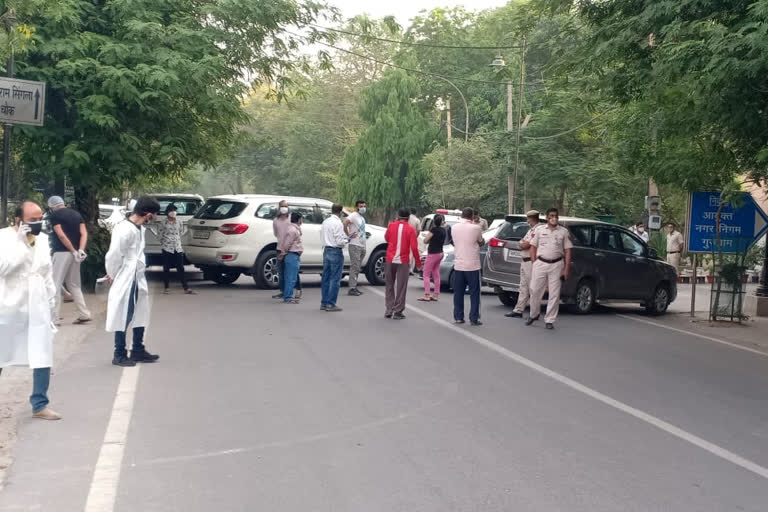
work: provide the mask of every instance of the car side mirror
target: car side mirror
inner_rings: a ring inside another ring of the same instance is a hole
[[[654,248],[649,248],[648,250],[648,254],[650,258],[655,259],[659,259],[658,251]]]

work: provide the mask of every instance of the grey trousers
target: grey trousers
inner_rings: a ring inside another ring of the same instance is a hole
[[[52,271],[54,284],[56,288],[56,318],[53,320],[58,322],[61,303],[61,295],[62,285],[66,284],[67,289],[72,296],[74,302],[78,312],[78,319],[82,320],[91,319],[91,314],[86,305],[81,287],[80,263],[76,262],[73,255],[68,252],[54,252],[52,256]]]
[[[410,271],[410,264],[396,264],[387,262],[385,265],[385,272],[386,282],[385,291],[386,313],[403,313],[406,303],[406,295]]]
[[[351,289],[357,287],[358,283],[358,275],[362,269],[362,265],[366,252],[366,247],[349,244],[348,249],[350,260],[349,285]]]

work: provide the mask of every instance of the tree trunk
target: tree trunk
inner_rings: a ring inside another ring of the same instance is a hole
[[[95,188],[87,186],[75,186],[75,202],[74,209],[81,213],[86,224],[90,225],[95,224],[98,218],[99,209],[98,206],[98,196]]]

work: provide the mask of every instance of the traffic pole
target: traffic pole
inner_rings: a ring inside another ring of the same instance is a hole
[[[691,304],[690,317],[694,319],[695,315],[696,289],[697,287],[697,253],[692,253],[693,263],[692,279],[691,296]]]
[[[10,189],[9,185],[10,177],[10,162],[11,140],[13,124],[5,122],[3,132],[3,149],[2,176],[0,180],[0,211],[0,227],[6,227],[8,219],[8,200]],[[7,71],[7,76],[12,79],[14,75],[14,65],[15,65],[13,53],[12,52],[8,60]]]

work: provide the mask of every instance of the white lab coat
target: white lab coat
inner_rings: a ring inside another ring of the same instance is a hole
[[[56,302],[56,291],[52,276],[52,264],[48,237],[44,234],[37,235],[35,244],[31,247],[18,239],[16,231],[12,228],[0,229],[0,368],[8,366],[27,366],[31,368],[50,368],[53,363],[53,340],[56,330],[52,322],[52,315]]]
[[[106,325],[106,330],[110,332],[125,331],[127,327],[127,319],[130,296],[134,282],[138,288],[138,296],[136,301],[132,323],[132,327],[147,327],[149,319],[148,288],[145,273],[146,266],[144,253],[145,243],[145,230],[144,226],[138,226],[129,220],[125,220],[118,223],[112,231],[110,247],[105,258],[105,265],[107,274],[114,279],[109,292]]]

